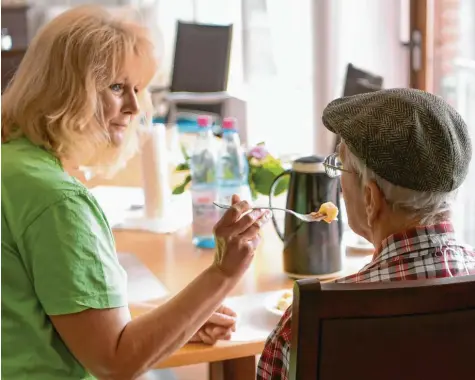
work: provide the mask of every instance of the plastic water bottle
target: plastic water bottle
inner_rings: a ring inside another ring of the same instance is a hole
[[[211,119],[207,116],[199,116],[197,122],[200,130],[197,139],[195,147],[191,155],[190,165],[192,180],[191,190],[193,210],[193,222],[192,226],[193,234],[193,242],[197,247],[204,248],[215,248],[215,242],[213,232],[213,228],[219,218],[219,210],[212,204],[216,199],[217,193],[216,170],[216,145],[214,136],[211,129]]]
[[[233,194],[238,194],[243,199],[249,200],[250,196],[250,192],[248,179],[249,169],[248,162],[245,153],[241,145],[235,118],[224,118],[222,125],[222,138],[221,145],[218,151],[218,163],[217,167],[218,187],[218,202],[226,204],[231,204],[231,199]]]

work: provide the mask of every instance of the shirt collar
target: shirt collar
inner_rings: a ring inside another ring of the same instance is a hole
[[[447,221],[432,225],[415,227],[389,236],[383,240],[380,246],[376,251],[370,264],[371,265],[377,262],[383,261],[399,255],[433,247],[445,246],[455,244],[456,240],[452,223]]]

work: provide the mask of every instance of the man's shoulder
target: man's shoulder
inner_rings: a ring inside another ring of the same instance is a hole
[[[475,274],[475,251],[473,247],[462,243],[453,239],[450,243],[439,245],[429,246],[413,251],[400,251],[395,254],[380,260],[374,260],[362,268],[356,273],[335,280],[336,283],[354,283],[395,281],[418,280],[449,277],[467,274]]]

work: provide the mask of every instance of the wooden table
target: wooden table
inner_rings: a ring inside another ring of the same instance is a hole
[[[265,342],[265,338],[278,321],[278,317],[271,315],[262,305],[262,293],[292,288],[294,282],[283,273],[282,262],[282,253],[283,245],[270,223],[264,228],[262,241],[250,268],[230,294],[230,301],[236,301],[231,306],[238,310],[242,304],[257,305],[251,317],[247,315],[251,310],[237,311],[239,315],[243,314],[243,325],[255,323],[256,318],[261,322],[261,329],[267,329],[266,334],[253,338],[218,342],[214,347],[200,344],[189,344],[179,350],[167,359],[159,364],[157,368],[168,368],[203,363],[210,363],[209,376],[211,380],[225,379],[240,380],[255,379],[256,368],[255,357],[261,353]],[[186,228],[173,234],[157,234],[138,231],[114,231],[118,252],[134,253],[166,287],[172,296],[183,289],[195,277],[212,263],[213,251],[197,249],[191,244],[191,228]],[[141,187],[141,175],[140,156],[136,156],[128,163],[127,167],[111,180],[93,179],[89,181],[82,179],[89,188],[100,185]],[[371,257],[360,255],[347,257],[346,274],[358,271]],[[162,304],[166,299],[147,301],[150,305],[131,305],[132,316],[137,316],[150,310],[152,306]],[[171,178],[171,184],[179,183],[182,178],[175,173]],[[81,179],[82,173],[72,173]]]
[[[253,309],[254,317],[248,318],[244,315],[244,324],[255,324],[257,319],[261,324],[260,328],[266,330],[266,334],[256,337],[249,336],[245,339],[218,342],[214,347],[200,344],[188,344],[164,361],[159,364],[157,368],[167,368],[202,363],[210,363],[210,379],[255,379],[255,356],[261,353],[264,346],[265,338],[278,321],[278,317],[272,316],[262,305],[262,293],[292,288],[293,281],[284,274],[282,268],[282,244],[270,224],[264,227],[263,239],[253,263],[248,271],[231,293],[229,301],[234,301],[237,309],[242,305],[258,305]],[[191,232],[189,227],[173,234],[166,235],[135,231],[114,231],[118,252],[127,252],[135,254],[167,288],[172,295],[180,291],[195,277],[212,263],[213,251],[197,249],[191,244]],[[369,259],[367,255],[347,258],[346,273],[354,272],[363,266]],[[163,299],[146,302],[150,305],[131,305],[132,315],[136,316],[148,311],[152,307],[166,301]],[[245,309],[242,314],[248,314],[250,309]]]

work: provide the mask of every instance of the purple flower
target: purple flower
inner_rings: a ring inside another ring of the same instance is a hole
[[[256,160],[261,160],[268,156],[269,153],[264,145],[258,145],[251,149],[248,154],[250,158],[251,157],[258,159]]]

